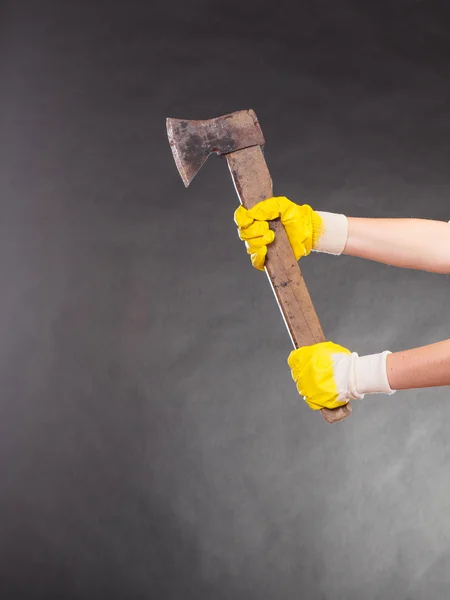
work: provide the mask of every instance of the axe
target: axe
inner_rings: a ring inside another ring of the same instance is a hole
[[[249,209],[259,202],[273,196],[272,180],[262,151],[265,141],[254,110],[243,110],[208,120],[183,120],[171,118],[166,119],[167,132],[175,163],[187,188],[210,154],[214,153],[225,156],[240,202],[245,208]],[[265,264],[265,270],[295,349],[296,348],[325,341],[325,337],[298,264],[280,218],[269,222],[271,228],[275,233],[274,243],[269,244]],[[350,415],[352,406],[348,403],[335,409],[321,409],[322,415],[330,423],[339,421]]]

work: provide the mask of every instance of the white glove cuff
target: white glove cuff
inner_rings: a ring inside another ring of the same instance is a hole
[[[316,211],[317,213],[322,219],[324,227],[324,231],[320,236],[312,249],[313,251],[338,255],[342,254],[346,244],[348,235],[348,220],[345,215],[321,211]]]
[[[392,353],[389,351],[385,351],[381,353],[357,357],[354,364],[355,389],[361,394],[367,394],[381,393],[391,395],[396,391],[391,389],[388,381],[386,361],[387,355]]]
[[[340,352],[332,355],[334,377],[338,393],[337,401],[344,401],[360,399],[364,398],[364,394],[359,393],[356,386],[356,378],[355,367],[356,363],[359,359],[356,352],[349,354]]]

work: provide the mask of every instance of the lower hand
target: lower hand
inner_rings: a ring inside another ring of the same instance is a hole
[[[362,397],[356,390],[353,365],[356,355],[345,348],[332,342],[323,342],[308,346],[302,347],[291,352],[288,359],[289,366],[298,391],[304,398],[307,404],[314,410],[325,408],[333,409],[346,404],[349,400]]]
[[[376,354],[361,356],[335,343],[327,341],[293,350],[289,356],[288,361],[293,379],[296,383],[298,391],[313,410],[318,410],[324,408],[333,409],[343,405],[349,401],[364,398],[365,394],[383,394],[392,395],[395,391],[390,386],[387,371],[387,357],[391,352],[387,350]]]

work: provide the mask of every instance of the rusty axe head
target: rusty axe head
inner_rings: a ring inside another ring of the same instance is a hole
[[[166,119],[167,132],[170,144],[177,168],[186,187],[189,185],[211,153],[225,154],[253,146],[264,146],[264,138],[255,114],[253,110],[243,110],[207,120],[183,120],[171,118]]]

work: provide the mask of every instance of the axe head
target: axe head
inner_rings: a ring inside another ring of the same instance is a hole
[[[183,120],[171,118],[166,119],[167,133],[177,168],[186,187],[188,187],[191,182],[211,153],[215,153],[220,155],[229,153],[256,145],[264,146],[264,138],[255,114],[253,110],[243,110],[207,120]]]

